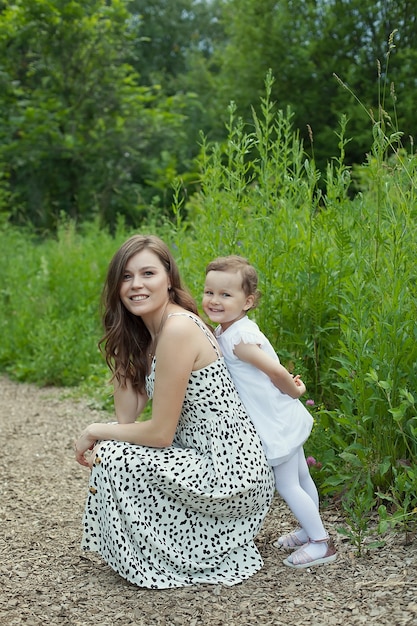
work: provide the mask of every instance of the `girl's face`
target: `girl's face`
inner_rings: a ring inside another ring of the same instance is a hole
[[[166,305],[168,298],[168,289],[170,285],[169,277],[162,263],[157,255],[147,248],[129,258],[126,265],[120,289],[120,298],[126,309],[135,315],[143,317],[157,312]]]
[[[226,330],[234,322],[243,317],[246,313],[254,304],[254,295],[246,296],[242,288],[242,280],[240,272],[214,271],[209,271],[206,276],[202,305],[205,313],[211,321],[221,325],[222,330]]]

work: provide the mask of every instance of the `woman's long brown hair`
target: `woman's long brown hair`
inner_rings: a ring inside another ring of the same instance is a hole
[[[153,235],[133,235],[117,251],[110,262],[102,296],[103,324],[105,333],[99,343],[99,347],[103,351],[108,366],[112,373],[112,379],[116,378],[123,387],[129,378],[133,387],[143,393],[147,368],[147,357],[151,340],[150,334],[141,318],[130,313],[123,304],[120,298],[120,290],[126,266],[130,258],[143,250],[148,249],[158,256],[168,275],[170,284],[169,297],[171,302],[175,303],[198,316],[198,311],[195,301],[183,286],[177,265],[167,245],[160,239]]]

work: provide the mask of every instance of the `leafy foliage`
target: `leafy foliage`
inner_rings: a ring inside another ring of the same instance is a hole
[[[383,115],[403,130],[405,137],[414,136],[414,114],[409,99],[416,81],[415,47],[417,23],[413,2],[409,0],[388,0],[382,3],[358,0],[283,0],[278,3],[271,0],[225,0],[222,14],[225,36],[213,52],[214,84],[213,99],[222,103],[219,107],[224,109],[232,98],[236,103],[238,114],[249,121],[251,105],[258,102],[263,89],[262,80],[269,68],[277,79],[271,95],[283,110],[288,106],[294,111],[294,124],[306,142],[314,135],[315,160],[322,171],[338,147],[334,131],[342,114],[349,118],[349,130],[352,140],[347,148],[347,163],[361,163],[372,140],[372,133],[368,118],[370,111],[376,121]],[[340,87],[334,75],[335,73],[363,103],[363,108]],[[389,66],[385,63],[389,53],[390,59]]]
[[[224,141],[228,104],[235,102],[235,115],[252,125],[252,106],[260,118],[264,76],[270,68],[276,78],[270,95],[282,111],[292,110],[292,124],[306,144],[320,174],[317,185],[323,190],[328,162],[338,150],[337,124],[344,114],[351,139],[345,146],[346,164],[361,164],[372,141],[372,125],[377,121],[392,133],[401,127],[403,143],[413,145],[414,121],[413,86],[416,80],[416,18],[412,0],[379,3],[350,0],[284,0],[278,3],[270,0],[179,0],[147,2],[140,0],[90,0],[86,2],[54,0],[20,0],[0,5],[0,219],[35,226],[39,232],[54,232],[62,213],[79,221],[98,218],[102,224],[115,228],[118,213],[134,226],[156,214],[170,215],[173,180],[180,175],[189,196],[198,188],[199,180],[194,166],[200,129],[209,140]],[[350,195],[358,189],[350,185]]]
[[[11,4],[1,12],[0,93],[0,161],[3,165],[7,193],[11,195],[11,216],[14,223],[30,223],[40,230],[54,230],[62,213],[74,219],[83,221],[97,216],[102,223],[114,226],[117,214],[122,213],[133,222],[140,221],[147,202],[143,196],[146,183],[161,176],[163,155],[181,121],[180,115],[171,112],[172,102],[158,95],[157,90],[139,85],[137,73],[124,60],[133,40],[128,25],[129,14],[123,1],[117,0],[109,4],[103,0],[60,2],[26,0]],[[154,155],[154,159],[146,160],[147,151]]]

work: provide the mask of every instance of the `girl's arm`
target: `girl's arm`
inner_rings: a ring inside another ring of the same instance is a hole
[[[261,349],[259,345],[255,344],[241,342],[234,347],[234,354],[241,360],[250,364],[263,372],[270,378],[272,382],[279,390],[295,399],[299,398],[305,393],[306,388],[299,376],[293,377],[284,366]]]
[[[163,448],[171,445],[175,434],[190,375],[198,353],[198,344],[190,335],[190,328],[177,318],[174,323],[167,322],[157,348],[156,355],[155,384],[152,407],[152,417],[146,422],[135,422],[137,411],[144,399],[139,396],[128,386],[126,390],[118,388],[115,395],[116,411],[119,424],[93,423],[86,428],[76,443],[76,460],[82,465],[89,466],[88,460],[84,457],[85,453],[97,440],[113,440],[157,448]]]

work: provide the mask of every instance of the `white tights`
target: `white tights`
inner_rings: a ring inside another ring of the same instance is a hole
[[[282,464],[273,467],[276,488],[278,492],[285,501],[300,524],[301,530],[296,533],[302,541],[324,539],[327,535],[319,513],[319,498],[317,489],[309,470],[302,446],[292,457]],[[319,558],[324,555],[327,549],[327,543],[309,544],[307,550],[310,555]]]

